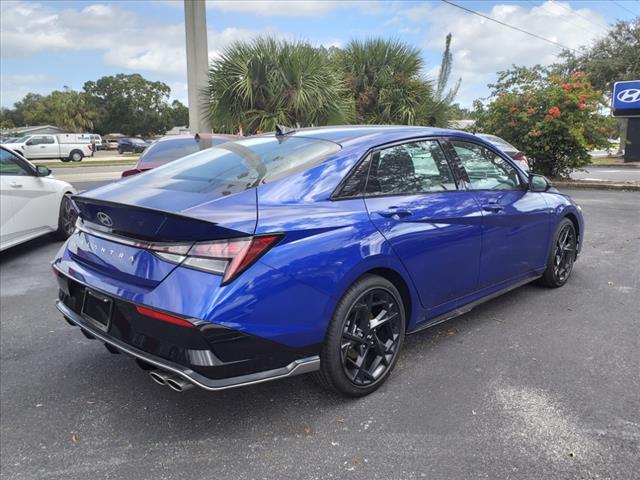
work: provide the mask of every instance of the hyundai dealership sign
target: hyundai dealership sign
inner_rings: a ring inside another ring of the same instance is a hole
[[[626,81],[616,82],[614,86],[613,97],[613,115],[617,117],[625,117],[640,116],[640,80],[633,81]]]

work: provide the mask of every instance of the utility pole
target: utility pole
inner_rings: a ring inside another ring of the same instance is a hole
[[[186,43],[188,91],[189,117],[189,128],[191,133],[210,132],[206,103],[206,90],[208,82],[208,50],[205,0],[184,0]]]

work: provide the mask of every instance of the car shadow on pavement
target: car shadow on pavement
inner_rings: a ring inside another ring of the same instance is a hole
[[[157,384],[127,356],[111,354],[95,340],[85,340],[76,328],[68,335],[76,335],[73,361],[63,373],[64,379],[58,385],[64,384],[63,390],[52,394],[53,398],[74,398],[74,408],[83,411],[83,416],[94,418],[101,415],[102,422],[114,423],[111,428],[122,431],[124,436],[135,438],[143,429],[148,437],[150,428],[157,438],[169,437],[176,441],[183,439],[195,440],[228,435],[244,437],[258,434],[285,435],[304,434],[309,429],[342,429],[351,420],[361,423],[370,409],[380,409],[397,401],[398,386],[404,388],[404,384],[419,383],[430,385],[432,372],[431,367],[452,355],[459,355],[465,333],[486,329],[501,329],[500,315],[511,304],[517,304],[524,296],[539,295],[540,287],[525,286],[511,292],[508,296],[495,299],[462,316],[407,337],[399,364],[388,381],[375,394],[359,399],[349,399],[323,389],[307,375],[224,391],[210,392],[196,388],[180,393]]]
[[[0,267],[7,262],[17,260],[30,260],[30,257],[34,257],[33,253],[38,250],[46,248],[53,244],[63,245],[60,241],[55,239],[51,234],[47,234],[28,241],[9,248],[1,252],[0,253]]]

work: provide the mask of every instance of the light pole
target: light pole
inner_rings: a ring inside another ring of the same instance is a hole
[[[206,99],[206,91],[208,80],[208,51],[206,17],[206,8],[204,0],[184,0],[186,43],[188,91],[189,117],[189,128],[192,133],[207,132],[211,131],[207,116]]]

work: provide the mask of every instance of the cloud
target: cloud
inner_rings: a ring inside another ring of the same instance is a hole
[[[29,92],[47,94],[52,90],[50,86],[57,79],[51,76],[42,74],[24,75],[15,75],[11,74],[7,75],[2,74],[2,79],[0,93],[0,100],[2,105],[12,105],[21,99]]]
[[[94,4],[81,9],[52,10],[45,4],[18,2],[2,2],[2,58],[23,58],[44,52],[61,51],[97,50],[103,52],[103,59],[106,65],[136,71],[151,72],[177,78],[185,78],[186,72],[185,36],[183,23],[167,24],[150,24],[132,12],[121,8],[116,4],[112,5]],[[214,56],[218,55],[221,49],[236,40],[253,38],[258,35],[277,32],[267,28],[258,30],[235,28],[227,28],[221,31],[208,30],[209,46],[215,46],[210,53]]]
[[[466,105],[479,96],[487,93],[486,84],[494,80],[497,72],[508,68],[513,64],[530,66],[536,64],[549,64],[556,61],[560,48],[543,41],[515,31],[486,19],[462,11],[450,5],[421,4],[397,10],[389,23],[410,28],[430,20],[429,26],[423,29],[425,36],[421,46],[427,49],[443,50],[447,33],[452,32],[453,66],[450,83],[462,76],[462,84],[457,100]],[[585,18],[596,24],[606,25],[604,19],[590,9],[573,9],[569,3],[548,1],[538,5],[496,4],[490,10],[480,12],[497,20],[523,29],[575,49],[592,41],[605,31],[587,22]],[[470,8],[475,6],[464,4]]]
[[[295,1],[280,0],[266,1],[260,0],[250,1],[235,0],[231,1],[207,1],[208,8],[226,12],[239,12],[263,16],[311,16],[322,15],[332,10],[341,6],[341,2],[335,1],[301,0]]]

